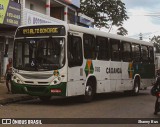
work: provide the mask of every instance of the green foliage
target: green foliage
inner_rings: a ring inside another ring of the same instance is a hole
[[[128,34],[128,31],[123,27],[121,27],[117,29],[117,34],[120,35],[124,36]]]
[[[154,37],[150,39],[154,46],[156,50],[156,53],[160,53],[160,36],[154,36]]]
[[[81,12],[86,15],[94,19],[95,21],[94,25],[99,28],[104,27],[108,28],[111,26],[109,25],[119,26],[117,27],[122,26],[123,22],[123,21],[128,19],[126,12],[125,4],[120,0],[81,0]]]

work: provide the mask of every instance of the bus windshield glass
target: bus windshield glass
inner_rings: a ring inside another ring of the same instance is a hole
[[[65,63],[65,39],[63,38],[55,38],[50,37],[46,38],[31,38],[15,39],[14,48],[14,62],[13,64],[14,68],[21,70],[32,71],[46,71],[59,69],[63,67]]]

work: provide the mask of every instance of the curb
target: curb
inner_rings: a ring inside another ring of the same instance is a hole
[[[15,97],[7,98],[0,100],[0,105],[3,105],[15,102],[24,101],[35,99],[36,98],[31,96],[25,95],[27,96],[19,96]]]

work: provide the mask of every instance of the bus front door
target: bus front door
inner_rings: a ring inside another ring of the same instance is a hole
[[[69,32],[68,35],[68,66],[68,77],[67,90],[68,96],[70,96],[83,95],[85,90],[85,86],[84,84],[85,80],[85,76],[83,68],[84,65],[83,64],[82,41],[82,37],[83,37],[82,33],[74,32]]]

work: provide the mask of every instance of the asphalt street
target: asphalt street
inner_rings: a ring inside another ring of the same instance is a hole
[[[141,118],[139,119],[148,118],[159,118],[160,120],[160,113],[156,116],[153,114],[154,110],[155,97],[151,95],[150,94],[150,89],[146,89],[148,90],[142,90],[138,96],[131,96],[122,92],[118,93],[100,94],[96,95],[95,99],[92,102],[88,103],[84,103],[81,101],[81,97],[63,98],[54,98],[49,102],[45,103],[39,100],[40,99],[35,99],[27,101],[23,101],[5,105],[1,105],[0,108],[0,114],[1,118],[31,118],[33,119],[44,118],[90,118],[88,120],[93,120],[91,118],[99,119],[100,118],[124,118],[127,120],[129,120],[125,118]],[[122,124],[118,125],[113,123],[112,125],[98,123],[100,124],[94,124],[94,126],[112,126],[116,127],[117,126],[140,126],[138,127],[145,126],[158,126],[158,124],[153,125],[149,124],[139,124],[135,125],[129,124],[122,125]],[[72,123],[67,125],[62,123],[63,124],[53,124],[52,126],[56,127],[67,126],[67,127],[74,126]],[[88,124],[76,124],[76,126],[92,126],[90,123],[94,122],[92,121],[86,123]],[[50,126],[49,124],[47,125],[40,125],[43,126]]]

